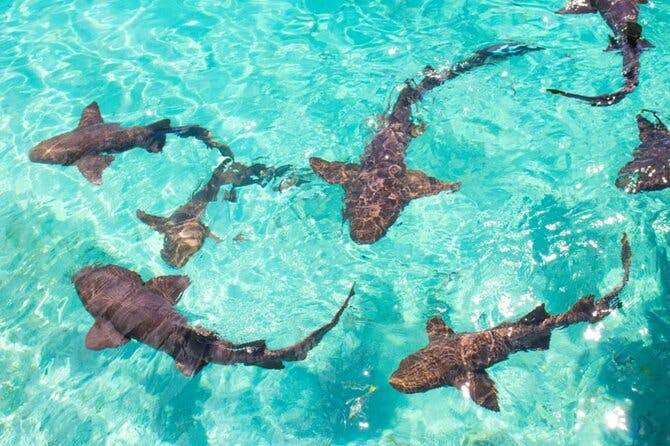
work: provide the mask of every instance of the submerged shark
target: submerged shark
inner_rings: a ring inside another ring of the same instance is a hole
[[[188,276],[179,275],[155,277],[145,283],[136,272],[114,265],[84,267],[71,278],[82,302],[95,321],[85,338],[86,347],[93,350],[119,347],[134,339],[168,354],[173,357],[179,370],[186,376],[194,376],[208,363],[225,364],[238,363],[272,369],[284,368],[283,361],[299,361],[305,359],[307,355],[338,322],[351,297],[355,294],[353,287],[331,321],[311,333],[294,345],[276,350],[269,350],[264,339],[237,344],[224,339],[215,333],[199,326],[190,326],[184,316],[172,307],[178,303],[183,291],[191,284]]]
[[[391,376],[389,382],[394,388],[404,393],[417,393],[444,386],[453,386],[465,392],[479,405],[493,411],[499,411],[496,386],[485,369],[508,358],[510,354],[520,351],[548,349],[552,330],[581,322],[593,323],[602,319],[621,305],[618,295],[628,280],[631,260],[631,252],[625,232],[622,238],[621,259],[624,270],[623,280],[609,293],[596,301],[593,295],[583,296],[566,312],[553,316],[548,314],[542,304],[517,321],[504,323],[493,328],[477,332],[465,333],[456,333],[437,315],[428,320],[426,326],[429,342],[427,346],[403,359],[398,368]]]
[[[615,183],[617,187],[629,193],[636,193],[640,191],[649,191],[665,189],[670,185],[670,132],[654,111],[643,110],[636,116],[641,144],[633,151],[633,159],[620,169]],[[656,120],[655,124],[641,115],[645,111],[653,114]]]
[[[639,56],[642,49],[654,47],[649,41],[641,37],[642,29],[638,22],[639,10],[638,4],[646,4],[648,0],[569,0],[568,6],[556,12],[560,14],[582,14],[599,12],[613,32],[607,50],[621,50],[623,55],[623,65],[622,72],[624,79],[624,86],[618,92],[602,94],[597,96],[586,96],[555,89],[547,89],[548,92],[586,101],[595,106],[609,106],[617,103],[634,90],[639,82]]]
[[[136,210],[137,217],[156,231],[165,234],[161,256],[167,263],[175,267],[180,268],[184,266],[192,255],[196,253],[202,246],[208,236],[216,241],[220,241],[200,219],[210,201],[216,201],[221,186],[230,184],[234,187],[256,184],[265,184],[275,176],[283,174],[291,166],[283,166],[276,168],[262,164],[254,164],[249,166],[236,162],[231,162],[231,158],[225,158],[214,171],[208,182],[194,194],[188,202],[177,209],[168,217],[162,217],[148,214],[140,210]],[[228,192],[227,199],[233,202],[236,198],[232,192]]]
[[[219,149],[223,155],[232,158],[231,150],[224,144],[218,143],[211,138],[208,130],[196,125],[189,126],[171,127],[169,119],[164,119],[149,125],[123,128],[117,123],[105,123],[102,117],[97,103],[93,102],[83,110],[78,126],[74,130],[64,133],[41,142],[30,150],[29,157],[32,162],[67,165],[76,165],[84,177],[91,182],[98,185],[102,183],[102,172],[116,158],[107,154],[118,153],[141,147],[152,153],[160,152],[166,141],[166,134],[173,133],[181,137],[194,137],[203,141],[207,146]]]
[[[429,176],[421,171],[407,169],[405,161],[406,151],[412,138],[421,133],[421,128],[412,122],[411,106],[420,101],[425,93],[447,81],[474,68],[487,64],[494,60],[503,59],[538,49],[514,43],[504,43],[489,46],[478,51],[468,58],[448,69],[440,72],[426,66],[426,77],[417,85],[413,85],[408,81],[400,93],[386,121],[386,125],[376,133],[360,158],[360,164],[327,161],[317,157],[309,158],[312,169],[328,183],[341,185],[345,190],[343,218],[350,221],[350,235],[353,241],[362,244],[372,244],[385,235],[389,227],[395,222],[403,208],[413,199],[437,194],[443,191],[457,191],[461,182],[445,182]]]

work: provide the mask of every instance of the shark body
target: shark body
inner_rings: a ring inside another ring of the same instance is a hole
[[[86,179],[95,184],[102,184],[102,171],[108,167],[115,158],[111,154],[123,152],[139,147],[153,153],[161,152],[166,142],[166,134],[173,133],[182,137],[194,137],[203,141],[207,146],[217,148],[226,156],[232,157],[227,146],[214,141],[207,130],[197,125],[177,127],[171,127],[170,119],[164,119],[149,125],[123,128],[117,123],[107,123],[103,120],[97,102],[92,102],[83,111],[78,126],[73,130],[42,141],[30,150],[29,155],[30,160],[37,163],[75,165]]]
[[[463,390],[479,405],[493,411],[499,411],[496,385],[485,370],[489,367],[507,359],[510,354],[520,351],[548,349],[552,330],[581,322],[593,323],[600,320],[620,306],[618,295],[628,280],[632,253],[625,233],[622,239],[621,258],[624,270],[624,276],[620,284],[608,294],[597,300],[591,295],[582,297],[566,312],[556,315],[549,315],[542,304],[517,321],[504,323],[493,328],[477,332],[456,333],[437,315],[428,320],[426,326],[429,342],[427,346],[403,359],[390,378],[389,383],[400,392],[407,393],[423,392],[437,387],[450,386]]]
[[[652,123],[640,113],[636,116],[641,144],[633,151],[633,160],[629,162],[620,169],[615,183],[617,187],[629,193],[636,193],[642,191],[651,191],[664,189],[670,186],[670,132],[662,121],[653,111],[657,123]]]
[[[252,365],[272,369],[284,368],[283,361],[299,361],[305,359],[307,355],[336,324],[354,293],[353,287],[332,320],[293,345],[278,350],[268,350],[264,339],[238,344],[221,338],[218,334],[198,326],[191,326],[183,315],[174,309],[184,291],[190,283],[188,276],[179,275],[155,277],[145,283],[136,272],[114,265],[85,267],[75,274],[72,279],[82,303],[90,314],[95,318],[95,322],[87,334],[85,342],[86,347],[93,350],[119,347],[134,339],[173,357],[179,370],[186,376],[194,376],[208,363]]]
[[[406,151],[412,139],[421,133],[421,128],[412,122],[412,106],[421,100],[426,92],[463,73],[496,60],[502,59],[537,49],[518,44],[504,43],[485,47],[449,69],[439,72],[426,66],[426,76],[416,87],[408,81],[400,93],[386,121],[386,125],[377,132],[366,147],[359,164],[327,161],[317,157],[310,158],[310,164],[313,170],[329,183],[341,185],[345,190],[343,218],[350,221],[350,236],[353,241],[362,244],[371,244],[383,237],[396,220],[404,207],[413,199],[437,194],[443,191],[457,191],[462,183],[442,181],[427,175],[421,171],[407,169],[405,161]]]
[[[642,29],[638,22],[639,10],[638,4],[645,4],[648,0],[570,0],[567,6],[556,12],[560,14],[582,14],[599,12],[615,35],[610,38],[610,43],[606,50],[621,50],[623,57],[622,73],[624,80],[624,86],[619,90],[613,93],[608,93],[595,96],[586,96],[555,89],[547,89],[548,92],[589,102],[592,106],[608,106],[620,102],[624,97],[635,89],[639,82],[639,57],[642,50],[653,46],[650,42],[641,37]]]
[[[265,184],[275,176],[283,174],[291,166],[283,166],[276,168],[262,164],[253,164],[249,166],[236,162],[231,162],[230,158],[225,158],[216,168],[207,183],[194,194],[188,202],[177,209],[168,217],[162,217],[148,214],[140,210],[135,211],[138,218],[155,230],[165,235],[161,256],[167,263],[175,267],[180,268],[186,264],[192,255],[199,251],[207,237],[220,241],[201,220],[203,214],[209,202],[216,201],[220,188],[224,185],[231,184],[233,188],[253,184]],[[226,196],[229,201],[236,201],[235,189],[231,189]]]

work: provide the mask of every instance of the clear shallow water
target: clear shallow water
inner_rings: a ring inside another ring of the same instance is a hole
[[[662,5],[641,7],[645,36],[658,46],[643,55],[639,90],[615,107],[599,109],[542,92],[549,86],[588,94],[618,88],[621,56],[603,52],[609,31],[599,16],[554,16],[562,2],[416,1],[184,2],[178,7],[161,2],[125,1],[99,2],[2,2],[0,45],[0,170],[1,224],[0,283],[0,442],[4,444],[192,444],[661,444],[667,441],[670,316],[668,312],[668,191],[629,197],[613,187],[614,176],[638,142],[634,116],[643,107],[670,114],[667,42],[670,16]],[[342,190],[317,179],[283,193],[255,186],[240,189],[238,203],[211,203],[205,221],[225,241],[206,245],[183,269],[193,283],[177,308],[191,319],[237,341],[266,337],[273,348],[292,343],[330,318],[352,282],[357,281],[358,295],[342,321],[306,359],[277,372],[247,367],[207,367],[196,379],[184,379],[170,357],[134,342],[115,350],[91,352],[82,343],[93,320],[79,301],[69,277],[89,263],[112,262],[137,270],[144,278],[176,272],[159,259],[162,238],[135,218],[135,209],[165,215],[184,202],[218,163],[217,155],[196,142],[171,138],[159,156],[136,150],[117,156],[98,188],[86,182],[76,169],[28,163],[27,151],[37,142],[75,127],[83,106],[97,99],[105,119],[135,126],[168,117],[178,124],[199,123],[230,145],[240,160],[307,167],[307,156],[355,161],[374,131],[375,116],[406,77],[417,77],[424,65],[444,66],[485,45],[508,38],[543,46],[547,49],[475,71],[431,92],[415,113],[428,124],[427,132],[410,145],[407,164],[439,178],[464,182],[460,192],[412,201],[385,238],[370,247],[353,244],[339,222]],[[520,353],[489,369],[499,391],[501,413],[489,413],[447,388],[410,396],[396,393],[386,382],[402,357],[426,344],[424,321],[439,311],[456,331],[481,329],[522,315],[544,300],[550,313],[564,310],[583,294],[605,292],[621,278],[618,241],[623,230],[629,233],[634,256],[631,280],[623,295],[624,309],[591,328],[582,324],[554,333],[549,351]],[[373,386],[357,416],[351,407]]]

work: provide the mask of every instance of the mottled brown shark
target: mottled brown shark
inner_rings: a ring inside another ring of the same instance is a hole
[[[622,73],[624,78],[624,86],[619,90],[613,93],[607,93],[595,96],[588,96],[571,93],[556,89],[547,89],[548,92],[589,102],[592,106],[609,106],[620,102],[624,97],[635,89],[639,82],[639,56],[642,50],[653,46],[650,42],[641,37],[643,27],[638,23],[639,9],[638,4],[646,4],[648,0],[570,0],[567,6],[556,12],[560,14],[582,14],[599,12],[615,35],[610,37],[610,42],[607,50],[621,50],[623,55]]]
[[[84,177],[92,183],[102,184],[102,171],[109,166],[115,157],[109,154],[124,152],[137,147],[143,148],[152,153],[161,152],[166,141],[166,134],[173,133],[181,137],[194,137],[203,141],[209,147],[218,148],[223,155],[233,158],[228,146],[214,141],[207,130],[197,125],[172,127],[169,119],[164,119],[149,125],[123,128],[117,123],[104,123],[97,102],[92,102],[83,111],[78,126],[73,130],[42,141],[30,150],[29,157],[32,162],[70,166],[75,164]]]
[[[554,316],[547,314],[543,303],[518,321],[504,323],[493,328],[477,332],[465,333],[456,333],[437,315],[428,320],[426,326],[429,342],[427,346],[403,359],[398,368],[391,376],[389,382],[395,389],[405,393],[417,393],[444,386],[453,386],[468,394],[477,404],[493,411],[499,411],[496,385],[485,370],[489,367],[507,359],[510,354],[520,351],[548,349],[552,330],[581,322],[593,323],[602,319],[621,305],[618,295],[628,280],[631,260],[631,251],[625,232],[621,240],[621,259],[624,270],[623,279],[611,292],[596,301],[593,295],[583,296],[566,312]]]
[[[199,326],[192,327],[183,315],[174,309],[184,291],[190,284],[189,276],[177,275],[155,277],[145,283],[137,273],[116,265],[87,266],[75,274],[72,279],[82,303],[95,320],[85,339],[86,347],[93,350],[119,347],[134,339],[153,348],[164,352],[173,357],[179,370],[186,376],[194,376],[208,363],[252,365],[270,369],[284,369],[283,361],[299,361],[305,359],[307,355],[338,322],[354,293],[353,287],[331,321],[309,334],[305,338],[293,345],[275,350],[268,349],[265,340],[259,340],[237,344],[222,338],[216,333]]]
[[[664,189],[670,186],[670,132],[654,111],[643,110],[637,117],[637,122],[641,144],[633,151],[633,160],[629,162],[620,169],[615,183],[617,187],[628,193],[636,193],[642,191],[651,191]],[[653,123],[642,116],[642,112],[651,112],[654,116],[657,123]]]
[[[350,235],[353,241],[362,244],[371,244],[383,237],[396,220],[404,207],[413,199],[437,194],[443,191],[456,191],[462,183],[442,181],[427,175],[421,171],[407,169],[405,161],[406,151],[411,140],[420,133],[419,127],[412,122],[412,106],[421,100],[426,92],[463,73],[497,59],[502,59],[538,49],[515,43],[504,43],[486,47],[448,69],[439,72],[426,66],[426,77],[416,86],[407,81],[386,120],[386,125],[376,133],[360,158],[360,164],[327,161],[317,157],[310,158],[310,164],[314,171],[329,183],[341,185],[345,190],[343,218],[350,221]]]
[[[220,188],[224,185],[232,184],[233,190],[227,191],[226,198],[230,201],[236,201],[235,187],[257,184],[264,185],[274,177],[283,174],[291,166],[282,166],[277,168],[263,164],[253,164],[249,166],[236,162],[231,162],[231,158],[225,158],[216,168],[207,183],[195,193],[187,203],[181,206],[168,217],[162,217],[148,214],[140,210],[136,210],[137,217],[152,228],[165,235],[161,256],[167,263],[177,268],[183,267],[188,261],[192,255],[199,251],[207,237],[220,241],[201,220],[203,214],[209,202],[216,201]]]

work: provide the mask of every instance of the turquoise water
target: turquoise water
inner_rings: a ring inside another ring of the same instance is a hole
[[[658,46],[642,55],[640,88],[615,107],[597,108],[542,92],[548,86],[591,95],[619,88],[621,56],[603,52],[609,30],[599,16],[556,16],[563,2],[521,1],[206,1],[164,2],[137,0],[0,2],[3,30],[0,34],[0,228],[0,370],[0,444],[373,444],[428,445],[665,444],[669,440],[670,280],[668,191],[630,196],[613,187],[614,176],[638,143],[635,115],[642,108],[656,109],[670,122],[669,65],[670,14],[662,4],[641,6],[644,34]],[[425,134],[411,143],[407,164],[439,178],[464,182],[461,191],[413,201],[383,239],[370,247],[352,243],[340,220],[342,190],[317,179],[282,193],[255,185],[240,189],[238,203],[218,202],[209,205],[204,221],[224,242],[207,242],[182,270],[193,281],[177,308],[192,320],[237,341],[266,338],[272,348],[291,344],[329,319],[355,280],[358,294],[340,323],[306,359],[279,372],[240,366],[209,366],[193,380],[181,376],[170,357],[133,341],[120,349],[93,352],[84,348],[84,337],[92,323],[69,279],[79,268],[92,263],[118,263],[148,277],[176,273],[159,256],[162,238],[135,218],[135,208],[164,216],[183,203],[219,162],[217,154],[196,141],[169,138],[162,155],[135,150],[117,156],[98,187],[87,182],[75,168],[29,163],[27,151],[40,141],[75,127],[84,106],[96,99],[106,120],[134,126],[169,117],[177,124],[200,123],[233,148],[238,160],[308,168],[308,156],[355,161],[374,132],[377,115],[407,77],[418,78],[424,65],[444,66],[487,44],[509,38],[546,49],[477,70],[431,92],[415,112],[428,126]],[[623,309],[594,326],[578,325],[554,333],[549,351],[520,353],[488,370],[498,386],[501,413],[483,410],[451,388],[408,396],[395,392],[386,381],[402,357],[426,344],[424,320],[439,312],[456,331],[480,330],[523,315],[542,300],[551,313],[566,310],[580,295],[606,292],[620,280],[619,237],[627,231],[633,250],[632,278],[623,295]]]

